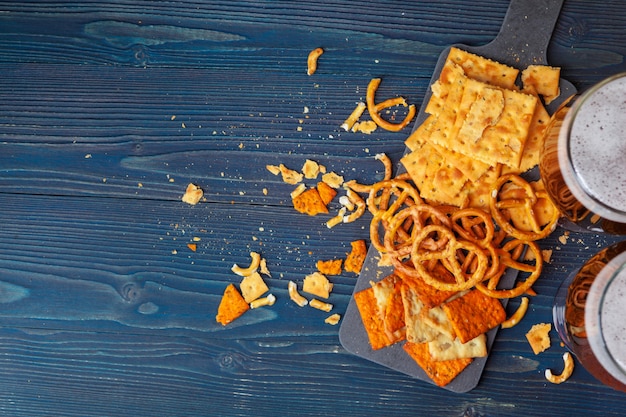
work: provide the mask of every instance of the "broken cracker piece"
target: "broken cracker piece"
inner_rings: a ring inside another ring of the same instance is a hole
[[[234,284],[230,283],[226,288],[218,307],[218,312],[216,316],[216,321],[224,326],[230,323],[242,315],[251,308],[237,289]]]
[[[182,197],[182,201],[191,205],[195,205],[202,199],[203,195],[203,190],[195,184],[189,183],[184,194]]]
[[[303,285],[303,291],[316,296],[327,299],[329,297],[333,287],[333,284],[328,280],[326,276],[318,272],[313,273],[308,275],[304,278]]]
[[[352,251],[348,255],[344,263],[344,269],[349,272],[359,274],[367,254],[367,250],[365,240],[356,240],[356,241],[351,242]]]
[[[240,284],[241,293],[247,303],[250,303],[257,299],[267,292],[269,288],[262,278],[258,272],[255,272],[243,278]]]
[[[551,323],[539,323],[534,325],[533,325],[531,329],[526,333],[526,337],[535,355],[537,355],[550,347],[550,340],[549,333],[551,329]]]

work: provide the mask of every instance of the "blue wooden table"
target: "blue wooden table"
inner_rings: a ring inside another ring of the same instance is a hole
[[[626,412],[626,395],[601,386],[579,365],[568,382],[553,386],[542,376],[545,368],[561,369],[563,348],[552,331],[552,348],[536,357],[523,336],[533,323],[551,321],[551,301],[562,279],[598,249],[619,238],[573,234],[564,242],[560,228],[540,245],[553,251],[525,319],[515,328],[499,333],[479,385],[469,393],[455,394],[352,355],[339,344],[338,327],[323,323],[327,313],[294,305],[287,297],[287,283],[314,272],[316,260],[344,257],[354,239],[368,239],[369,216],[328,230],[323,216],[309,217],[295,212],[288,197],[292,188],[265,170],[266,163],[298,168],[310,158],[347,177],[367,183],[382,179],[382,166],[373,156],[384,151],[397,164],[412,126],[396,133],[379,130],[371,135],[346,132],[338,128],[364,94],[370,78],[382,77],[381,97],[401,96],[420,106],[439,53],[451,43],[485,44],[496,36],[508,6],[507,0],[424,2],[374,1],[311,1],[232,1],[0,2],[0,416],[272,416],[289,415],[428,416],[623,416]],[[626,2],[565,0],[548,52],[550,64],[562,67],[562,76],[583,90],[604,77],[626,70]],[[277,300],[275,306],[252,311],[225,328],[215,322],[218,303],[226,285],[240,280],[229,270],[234,263],[247,264],[251,250],[264,254],[273,277],[266,280]],[[344,314],[357,276],[347,273],[334,278],[333,311]],[[179,200],[190,181],[205,189],[205,200],[193,207]],[[306,54],[317,46],[325,49],[315,76],[306,76]],[[512,300],[507,309],[510,314],[520,302]],[[186,244],[197,243],[195,253]]]

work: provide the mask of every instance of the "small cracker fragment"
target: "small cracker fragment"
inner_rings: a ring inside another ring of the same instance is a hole
[[[377,350],[393,344],[401,340],[400,337],[396,340],[390,338],[385,329],[383,320],[378,314],[378,309],[372,287],[354,293],[354,299],[358,309],[368,337],[371,346],[373,350]]]
[[[537,355],[542,352],[549,348],[551,343],[550,340],[549,333],[551,329],[551,323],[539,323],[534,325],[533,325],[531,329],[526,333],[526,337],[535,355]]]
[[[440,335],[437,339],[428,343],[429,351],[433,359],[439,361],[466,358],[486,357],[487,353],[486,334],[482,334],[465,343],[461,343],[458,338],[452,339],[444,335]]]
[[[317,309],[322,311],[329,312],[332,310],[333,306],[332,304],[321,301],[317,299],[312,299],[309,303],[310,306]]]
[[[344,263],[344,269],[349,272],[359,274],[367,254],[367,250],[365,240],[356,240],[356,241],[351,242],[352,251],[348,255]]]
[[[267,292],[269,288],[266,284],[261,276],[258,272],[254,272],[254,273],[243,278],[240,284],[241,293],[245,301],[249,303],[257,299]]]
[[[425,372],[432,381],[438,386],[442,387],[447,385],[467,367],[474,360],[470,358],[457,359],[453,360],[437,361],[433,360],[430,354],[428,343],[416,343],[408,342],[403,345],[403,348],[410,356]]]
[[[375,122],[371,120],[366,120],[368,121],[357,122],[352,126],[351,131],[354,132],[358,132],[366,134],[370,134],[374,132],[377,128],[378,126]]]
[[[293,204],[295,209],[299,212],[313,216],[324,213],[324,214],[329,212],[327,207],[324,203],[317,189],[315,188],[309,188],[309,189],[301,193],[292,199]]]
[[[340,188],[343,184],[344,180],[343,176],[340,175],[334,172],[329,172],[322,175],[322,181],[331,187],[336,189]]]
[[[280,167],[275,165],[268,164],[266,167],[267,170],[274,175],[279,175],[281,172]]]
[[[341,318],[340,314],[336,313],[327,317],[324,322],[327,324],[334,325],[338,324]]]
[[[542,65],[530,65],[522,71],[521,79],[525,89],[528,86],[532,87],[538,94],[543,96],[546,104],[548,104],[559,96],[559,88],[560,68]]]
[[[202,199],[203,195],[203,190],[195,184],[189,183],[184,194],[182,197],[182,201],[186,203],[191,205],[195,205]]]
[[[322,181],[317,184],[316,188],[318,192],[323,203],[327,206],[333,199],[337,194],[337,191],[324,182]]]
[[[282,162],[279,166],[279,169],[282,176],[282,180],[286,183],[294,185],[302,182],[304,175],[301,173],[290,169],[285,166]]]
[[[224,326],[230,323],[242,315],[251,308],[237,289],[234,284],[230,283],[226,288],[218,307],[218,312],[215,320]]]
[[[313,179],[317,178],[317,177],[320,172],[320,167],[318,163],[312,160],[307,159],[304,164],[302,168],[302,174],[303,172],[305,178],[308,179]]]
[[[303,285],[303,291],[310,294],[323,298],[327,299],[329,297],[333,287],[333,284],[328,280],[326,276],[318,272],[313,273],[308,275],[304,278]]]
[[[455,330],[457,336],[463,344],[501,324],[506,318],[506,312],[499,300],[488,296],[478,290],[474,289],[464,295],[446,303],[442,306]]]
[[[332,260],[317,260],[316,266],[319,272],[325,275],[340,275],[342,271],[343,259],[334,259]]]

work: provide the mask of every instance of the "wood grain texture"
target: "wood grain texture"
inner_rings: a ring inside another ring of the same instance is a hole
[[[296,306],[287,299],[287,281],[299,281],[315,269],[316,260],[344,257],[352,240],[367,237],[368,215],[352,224],[326,229],[324,217],[307,217],[292,211],[288,186],[268,172],[264,165],[283,163],[298,170],[306,159],[313,159],[348,178],[370,183],[383,177],[383,167],[373,156],[384,151],[397,163],[408,132],[345,133],[338,127],[364,94],[371,77],[383,77],[379,97],[402,95],[410,102],[420,105],[439,52],[451,43],[484,44],[497,35],[508,1],[380,2],[267,1],[261,2],[223,1],[129,2],[2,2],[0,10],[0,304],[0,414],[10,416],[122,416],[425,415],[470,416],[566,415],[619,416],[626,405],[626,397],[599,385],[581,366],[564,385],[552,386],[543,377],[544,368],[560,369],[562,348],[552,333],[553,349],[535,357],[523,336],[533,323],[551,321],[551,302],[561,280],[595,251],[618,238],[574,234],[563,244],[560,229],[541,246],[555,251],[538,285],[527,318],[517,327],[499,333],[480,385],[468,394],[454,395],[349,354],[339,344],[337,328],[323,323],[326,313]],[[626,12],[621,1],[605,1],[601,7],[583,0],[566,0],[549,49],[550,62],[563,67],[563,75],[582,89],[611,74],[626,70]],[[226,285],[239,279],[229,269],[235,263],[246,264],[252,249],[266,256],[273,277],[266,279],[278,302],[273,307],[254,310],[224,329],[214,321],[217,305]],[[334,311],[344,314],[355,282],[354,274],[332,277]],[[179,201],[189,181],[203,187],[206,199],[193,208]],[[318,45],[326,48],[315,77],[306,76],[306,55]],[[196,253],[185,246],[198,237]],[[506,309],[511,313],[518,304],[514,299]]]

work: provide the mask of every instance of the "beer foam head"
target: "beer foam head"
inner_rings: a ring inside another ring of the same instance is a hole
[[[579,98],[572,109],[572,121],[569,130],[567,149],[573,176],[578,184],[572,188],[565,175],[566,181],[574,194],[588,209],[609,219],[620,222],[626,221],[626,74],[621,74],[602,83],[588,91]]]

